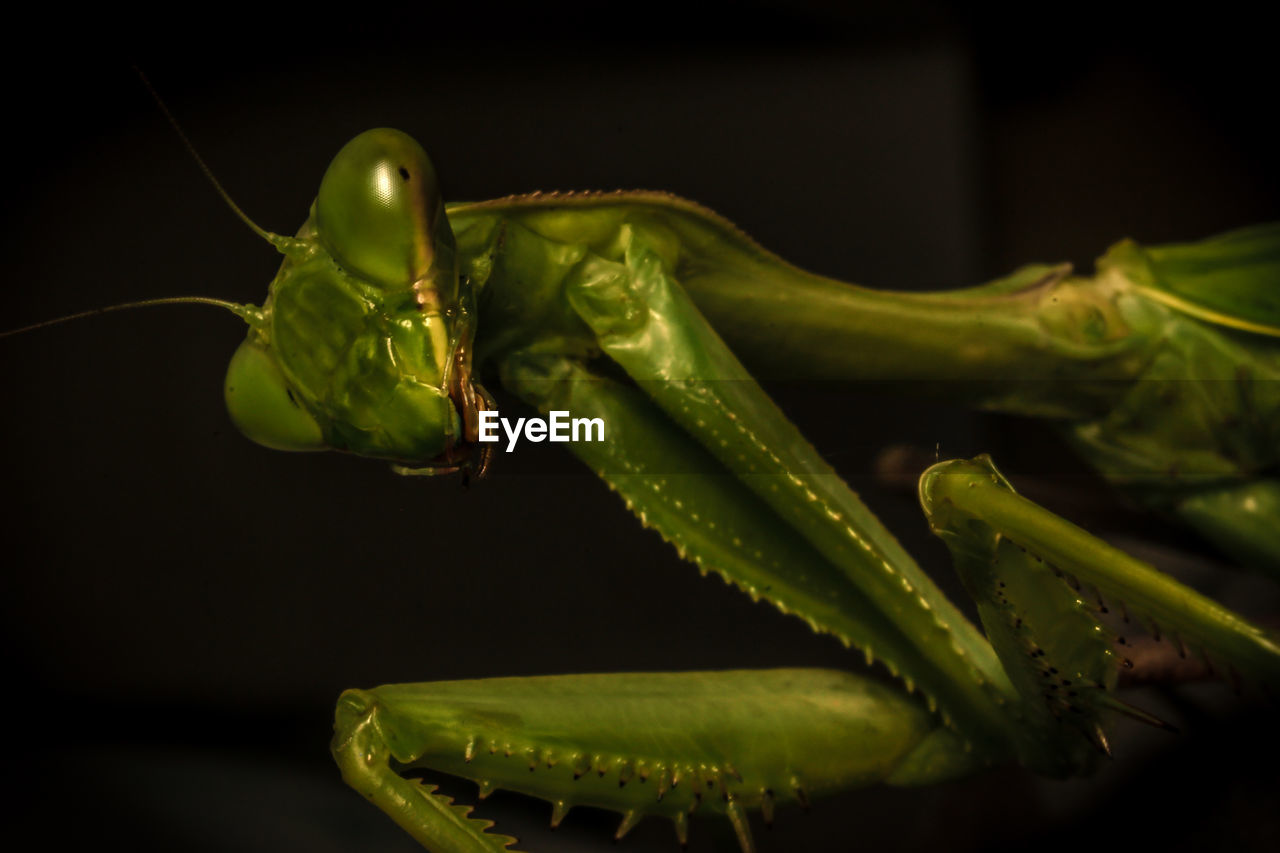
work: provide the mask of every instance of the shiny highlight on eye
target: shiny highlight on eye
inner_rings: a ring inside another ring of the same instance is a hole
[[[391,205],[395,199],[396,189],[392,168],[389,163],[379,163],[373,174],[373,188],[379,202],[385,205]]]

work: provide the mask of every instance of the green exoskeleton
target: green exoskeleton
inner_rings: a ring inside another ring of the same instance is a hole
[[[1145,715],[1114,698],[1117,668],[1127,663],[1097,615],[1114,601],[1245,684],[1280,688],[1280,646],[1271,634],[1017,495],[988,458],[938,463],[920,479],[920,503],[979,608],[981,631],[960,612],[769,399],[752,376],[920,381],[979,406],[1055,419],[1090,463],[1155,507],[1179,515],[1241,561],[1265,570],[1280,566],[1280,384],[1280,227],[1261,227],[1182,247],[1115,246],[1088,278],[1061,267],[1029,267],[983,287],[937,294],[886,294],[807,274],[760,248],[722,218],[684,200],[656,193],[539,194],[445,207],[426,153],[407,135],[382,128],[358,136],[333,159],[307,221],[294,237],[269,236],[286,258],[262,307],[234,306],[251,328],[227,371],[226,400],[236,426],[261,445],[288,450],[337,449],[393,462],[402,473],[483,472],[491,452],[479,439],[481,416],[496,405],[483,385],[499,386],[544,414],[559,410],[605,423],[604,440],[570,445],[638,517],[694,563],[884,664],[905,691],[854,674],[806,669],[562,676],[402,685],[347,691],[339,701],[333,750],[345,779],[431,850],[503,850],[509,841],[403,772],[422,766],[551,801],[554,824],[579,803],[621,812],[620,836],[647,814],[669,817],[683,840],[690,814],[726,814],[744,850],[752,847],[748,815],[854,785],[928,785],[1012,760],[1053,777],[1087,772],[1106,747],[1113,714]]]

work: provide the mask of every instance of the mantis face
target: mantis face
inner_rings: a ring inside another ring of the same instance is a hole
[[[309,216],[294,239],[278,241],[286,256],[259,314],[251,318],[251,331],[231,360],[224,392],[233,423],[250,439],[268,447],[287,450],[342,450],[441,472],[457,470],[470,453],[465,445],[476,440],[480,389],[471,382],[471,345],[474,334],[474,294],[459,283],[454,237],[446,217],[432,163],[418,143],[402,132],[384,128],[363,132],[339,151],[327,170]]]

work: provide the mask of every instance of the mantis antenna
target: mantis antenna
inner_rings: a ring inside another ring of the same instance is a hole
[[[0,331],[0,339],[76,320],[129,309],[178,304],[201,304],[224,308],[251,325],[259,313],[255,307],[209,297],[190,296],[152,298],[91,309],[9,330]],[[284,253],[297,244],[293,239],[267,231],[255,223],[235,202],[221,184],[185,133],[151,82],[137,66],[132,67],[162,113],[198,166],[218,194],[236,216],[256,234]]]
[[[260,237],[283,252],[294,242],[286,237],[267,231],[256,224],[235,202],[225,190],[185,133],[155,88],[143,72],[136,66],[131,66],[156,103],[164,116],[215,190],[236,216]]]
[[[0,339],[76,320],[113,312],[136,308],[180,304],[204,304],[223,308],[235,314],[248,323],[252,323],[258,312],[255,306],[241,304],[209,297],[190,296],[188,297],[164,297],[141,300],[91,309],[39,322],[11,330],[0,331]]]

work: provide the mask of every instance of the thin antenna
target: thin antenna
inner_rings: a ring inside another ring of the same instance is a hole
[[[257,307],[206,297],[191,296],[193,297],[166,297],[149,299],[91,309],[57,318],[43,321],[12,330],[0,331],[0,339],[75,320],[133,308],[180,304],[202,304],[223,308],[235,314],[248,323],[252,324],[259,313]]]
[[[0,331],[1,339],[76,320],[128,309],[183,304],[200,304],[223,308],[235,314],[251,326],[261,321],[262,312],[257,306],[241,304],[209,297],[188,296],[152,298],[91,309],[9,330]],[[167,120],[210,183],[236,216],[258,235],[284,253],[299,245],[296,240],[266,231],[253,222],[239,207],[221,185],[184,132],[156,90],[142,71],[135,64],[133,68]]]
[[[216,191],[237,217],[259,236],[282,251],[294,242],[290,239],[265,230],[259,226],[239,207],[220,183],[187,136],[155,88],[141,69],[134,65],[134,70],[171,126],[177,134],[185,147]]]

